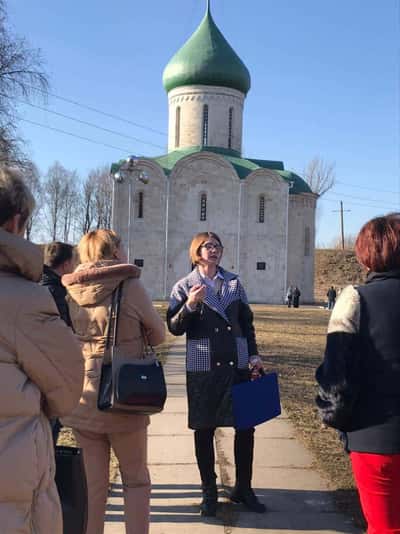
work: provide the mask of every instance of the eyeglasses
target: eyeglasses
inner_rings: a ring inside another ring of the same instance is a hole
[[[206,243],[200,246],[208,251],[214,250],[219,252],[223,250],[223,246],[219,244],[210,243]]]

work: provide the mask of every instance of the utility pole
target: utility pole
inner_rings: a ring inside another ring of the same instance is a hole
[[[345,247],[344,244],[344,212],[349,212],[352,210],[344,210],[343,207],[343,201],[340,201],[340,210],[333,210],[333,212],[340,213],[340,217],[341,235],[341,247],[343,251]]]

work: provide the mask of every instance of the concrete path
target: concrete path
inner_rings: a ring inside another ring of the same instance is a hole
[[[169,396],[165,412],[153,417],[149,430],[149,462],[152,480],[151,521],[150,534],[257,534],[263,532],[270,534],[353,534],[360,532],[352,526],[350,520],[336,512],[325,482],[311,467],[312,457],[295,438],[294,429],[284,414],[280,417],[257,428],[253,485],[258,496],[268,506],[268,512],[262,515],[246,512],[242,506],[232,504],[227,500],[224,488],[230,488],[234,482],[233,435],[232,429],[219,429],[216,436],[220,495],[220,504],[217,518],[204,519],[199,514],[200,489],[198,472],[194,456],[192,431],[187,429],[184,363],[185,351],[184,340],[180,339],[171,349],[165,369],[167,377]],[[113,484],[107,509],[105,534],[124,534],[123,509],[121,483]]]

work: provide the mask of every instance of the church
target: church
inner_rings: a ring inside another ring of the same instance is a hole
[[[143,268],[142,280],[153,299],[166,299],[176,281],[188,273],[191,267],[188,251],[192,237],[200,231],[215,231],[220,237],[225,248],[221,264],[225,269],[239,274],[250,302],[283,303],[288,284],[300,287],[303,302],[313,302],[314,274],[315,214],[317,197],[301,177],[285,168],[282,161],[243,157],[242,152],[242,123],[245,100],[251,85],[250,72],[227,41],[215,23],[208,3],[206,13],[198,28],[166,66],[163,75],[163,84],[168,96],[169,115],[168,136],[168,153],[157,157],[142,157],[134,161],[134,168],[122,172],[127,165],[124,160],[112,165],[111,173],[114,177],[113,200],[113,228],[122,236],[130,261]]]

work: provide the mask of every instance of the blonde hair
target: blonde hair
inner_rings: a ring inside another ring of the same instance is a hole
[[[32,214],[35,207],[35,202],[34,197],[25,183],[21,172],[17,169],[4,166],[0,166],[0,226],[2,226],[12,217],[18,214],[20,215],[20,228],[22,228]]]
[[[89,232],[82,237],[78,245],[78,251],[80,260],[82,263],[93,262],[115,258],[116,253],[121,243],[121,238],[113,230],[107,229],[97,229]]]
[[[195,235],[190,245],[189,252],[190,259],[192,263],[197,265],[201,259],[200,252],[201,247],[207,240],[211,238],[216,240],[222,246],[221,240],[217,234],[213,232],[202,232]]]

